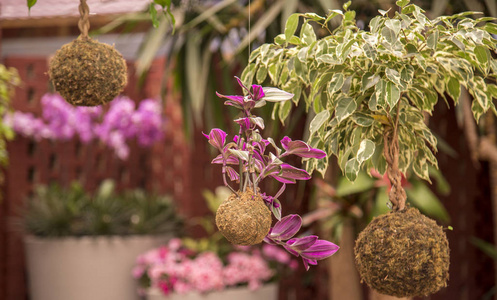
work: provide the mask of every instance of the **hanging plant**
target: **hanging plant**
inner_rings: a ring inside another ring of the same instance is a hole
[[[285,136],[281,141],[282,148],[278,147],[272,138],[263,139],[259,131],[264,129],[264,120],[260,117],[253,115],[252,110],[263,106],[268,102],[286,102],[294,95],[275,88],[264,88],[259,85],[253,85],[250,89],[243,85],[240,79],[236,79],[247,95],[217,96],[227,99],[224,104],[240,110],[240,117],[234,121],[239,125],[240,129],[231,142],[226,142],[227,133],[217,128],[211,130],[209,134],[205,136],[209,141],[220,153],[211,163],[222,165],[222,174],[224,183],[233,193],[227,200],[220,205],[216,213],[216,224],[222,234],[232,243],[236,245],[254,245],[264,241],[270,244],[283,246],[287,251],[302,258],[306,269],[311,265],[316,265],[317,261],[332,256],[340,247],[326,240],[321,240],[315,235],[294,238],[301,227],[303,221],[299,215],[288,215],[282,218],[280,201],[278,199],[286,188],[286,184],[294,184],[298,180],[307,180],[311,178],[310,174],[304,170],[283,162],[286,156],[294,155],[304,158],[322,158],[327,155],[321,150],[311,147],[302,141],[294,141]],[[260,190],[260,182],[266,178],[272,178],[283,184],[275,196],[268,195]],[[232,182],[236,182],[240,185],[237,192],[228,182],[228,178]],[[278,221],[271,229],[271,211]]]
[[[357,27],[354,12],[348,10],[350,1],[343,6],[345,11],[333,10],[325,17],[313,13],[293,14],[288,18],[284,33],[277,36],[272,44],[265,44],[253,51],[248,65],[242,75],[242,83],[251,84],[254,80],[260,84],[268,78],[276,86],[294,93],[293,102],[298,103],[302,98],[314,117],[309,124],[309,146],[326,150],[327,156],[337,155],[340,168],[349,180],[354,181],[361,169],[374,169],[387,174],[392,186],[389,196],[392,212],[374,219],[357,240],[355,250],[356,261],[362,280],[381,293],[402,297],[427,296],[447,285],[449,264],[449,249],[446,236],[441,227],[406,204],[406,194],[401,184],[402,174],[412,173],[430,182],[428,170],[430,165],[437,167],[436,157],[437,141],[425,123],[423,112],[431,113],[439,98],[458,104],[462,85],[474,98],[471,108],[476,121],[490,109],[497,112],[491,99],[497,98],[496,74],[497,62],[490,52],[495,52],[497,41],[491,34],[497,34],[497,26],[492,18],[470,19],[470,12],[428,20],[422,9],[406,0],[396,1],[398,9],[391,19],[385,10],[371,20],[368,32]],[[292,102],[288,101],[276,104],[272,114],[284,122],[290,114]],[[328,165],[328,159],[308,158],[306,167],[307,171],[318,170],[324,174]],[[341,18],[341,25],[333,31],[328,24],[335,18]],[[329,34],[319,39],[311,22],[320,26],[319,32]]]
[[[80,19],[78,24],[81,34],[78,38],[63,46],[58,50],[50,61],[48,73],[53,83],[55,90],[63,96],[63,98],[73,105],[82,106],[94,106],[107,103],[111,101],[121,93],[127,82],[127,68],[125,60],[119,52],[112,46],[97,41],[92,39],[88,36],[89,25],[89,8],[85,0],[81,0],[79,7]]]

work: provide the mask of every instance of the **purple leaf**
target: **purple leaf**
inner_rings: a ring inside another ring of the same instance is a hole
[[[300,253],[302,257],[313,260],[319,260],[324,259],[332,255],[339,250],[339,246],[338,246],[331,242],[324,240],[317,240],[314,244]]]
[[[292,154],[300,157],[307,158],[315,158],[320,159],[326,157],[326,153],[320,149],[312,148],[306,143],[299,140],[293,141],[288,137],[286,136],[280,141],[282,145],[286,152],[282,154],[282,157]]]
[[[263,90],[262,86],[253,84],[255,85],[252,85],[252,97],[254,101],[258,101],[259,100],[265,96],[265,94]]]
[[[302,218],[298,215],[294,214],[290,215],[284,217],[274,225],[272,231],[269,235],[270,238],[274,240],[287,240],[294,236],[300,229],[302,222]]]
[[[307,236],[300,238],[293,238],[286,242],[285,248],[290,248],[298,253],[301,253],[315,244],[318,240],[318,236],[312,235],[308,236]]]
[[[205,137],[209,139],[209,143],[216,148],[222,152],[222,149],[224,146],[227,134],[222,130],[220,129],[215,128],[210,131],[209,135],[204,134]]]
[[[238,182],[239,180],[239,175],[233,168],[228,166],[227,168],[226,166],[226,172],[228,175],[231,181],[235,181]]]
[[[234,120],[234,122],[240,125],[242,131],[247,131],[245,130],[251,129],[251,122],[250,118],[241,118]]]
[[[239,164],[239,160],[235,156],[230,154],[225,159],[223,155],[224,154],[220,154],[214,158],[211,162],[213,164],[224,164],[225,161],[227,165],[228,164],[233,165],[237,165]]]
[[[250,93],[249,89],[244,85],[240,79],[240,77],[239,79],[236,75],[235,77],[239,85],[248,92]]]
[[[279,173],[276,175],[269,175],[273,177],[277,180],[284,183],[295,183],[295,180],[307,180],[311,178],[311,177],[305,170],[294,167],[288,164],[285,163],[280,165],[281,169]]]
[[[303,261],[306,271],[308,271],[310,267],[309,265],[317,265],[317,261],[312,259],[309,259],[302,257]]]

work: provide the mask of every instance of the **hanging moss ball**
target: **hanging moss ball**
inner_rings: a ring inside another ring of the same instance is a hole
[[[127,69],[125,60],[122,56],[114,47],[86,37],[80,37],[67,44],[63,45],[55,54],[50,63],[48,73],[53,83],[55,90],[67,101],[73,105],[82,106],[93,106],[103,104],[112,101],[115,97],[121,93],[127,82]]]
[[[392,212],[374,218],[368,226],[360,233],[355,246],[355,254],[356,264],[362,280],[366,282],[368,286],[383,294],[399,297],[423,297],[434,293],[446,286],[449,276],[449,247],[447,238],[441,226],[437,225],[435,221],[423,215],[416,208],[408,208],[398,212]]]
[[[216,213],[216,224],[221,233],[225,236],[227,240],[236,245],[252,245],[261,243],[269,231],[272,223],[270,211],[259,194],[255,195],[251,189],[244,192],[238,191],[239,197],[235,194],[230,195],[227,200],[221,204]]]

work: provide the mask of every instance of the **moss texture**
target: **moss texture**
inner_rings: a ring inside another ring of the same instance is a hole
[[[61,47],[50,61],[49,69],[48,73],[53,83],[55,90],[72,105],[83,106],[93,106],[103,104],[112,101],[115,97],[121,93],[127,82],[127,69],[125,60],[120,53],[111,46],[94,40],[90,38],[80,37]]]
[[[261,243],[269,231],[272,223],[270,211],[260,196],[254,194],[252,190],[248,190],[244,192],[238,192],[239,196],[233,194],[225,201],[221,204],[216,213],[216,224],[221,233],[233,244],[238,245],[252,245]]]
[[[399,212],[393,212],[374,218],[370,224],[360,233],[355,246],[355,257],[357,267],[362,279],[372,288],[383,294],[399,297],[420,297],[430,295],[447,286],[449,275],[449,247],[446,235],[441,226],[437,225],[435,221],[423,215],[416,208],[408,208]]]

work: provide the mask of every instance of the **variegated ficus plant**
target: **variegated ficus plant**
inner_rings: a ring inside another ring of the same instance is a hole
[[[424,296],[434,293],[447,284],[448,276],[449,252],[447,238],[441,227],[406,204],[406,195],[401,185],[402,174],[411,173],[429,181],[429,166],[437,167],[437,161],[434,154],[437,150],[437,140],[425,123],[425,116],[431,114],[438,100],[452,101],[457,108],[463,90],[467,90],[473,99],[469,106],[476,121],[489,110],[497,113],[493,100],[497,98],[496,19],[484,17],[473,19],[479,13],[471,12],[429,19],[421,8],[404,0],[399,0],[391,11],[381,11],[370,22],[366,30],[359,28],[355,20],[355,12],[347,10],[351,2],[344,4],[344,11],[332,10],[324,17],[314,13],[294,14],[288,18],[284,33],[277,36],[272,44],[265,44],[253,51],[240,79],[245,84],[269,82],[274,86],[293,93],[292,101],[281,102],[274,105],[273,116],[284,122],[288,117],[294,104],[304,102],[310,115],[308,143],[310,147],[323,149],[327,155],[323,159],[309,158],[306,162],[306,170],[325,172],[328,166],[328,157],[335,154],[344,176],[353,182],[361,169],[387,174],[392,186],[389,196],[393,212],[375,218],[358,237],[355,249],[356,261],[361,277],[368,285],[382,293],[401,297]],[[340,26],[332,29],[329,21],[341,17]]]
[[[306,269],[311,265],[316,265],[317,261],[329,257],[340,248],[331,242],[319,239],[316,235],[300,237],[294,237],[301,228],[302,220],[300,216],[295,214],[282,217],[281,203],[278,199],[282,194],[287,184],[292,184],[299,180],[307,180],[311,178],[308,172],[283,162],[287,156],[294,155],[304,158],[321,159],[327,155],[323,151],[312,147],[302,141],[285,137],[280,141],[281,147],[271,138],[264,139],[260,132],[265,127],[263,118],[251,114],[253,109],[263,106],[268,102],[284,102],[290,100],[294,95],[275,88],[253,85],[249,89],[237,78],[239,85],[243,88],[245,95],[224,96],[218,93],[219,97],[226,99],[224,104],[240,110],[240,117],[234,121],[239,125],[239,131],[230,142],[227,138],[227,133],[220,129],[212,129],[206,137],[211,145],[221,152],[211,163],[221,164],[224,184],[231,189],[233,193],[219,208],[216,214],[216,224],[225,237],[234,244],[241,245],[252,245],[264,241],[270,244],[282,245],[287,251],[302,258]],[[266,178],[271,178],[282,184],[276,195],[272,196],[260,190],[260,182]],[[271,212],[278,221],[271,228]],[[238,183],[237,191],[232,187],[232,183]]]

